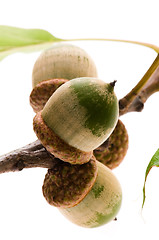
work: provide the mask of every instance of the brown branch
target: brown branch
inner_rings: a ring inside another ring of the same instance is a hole
[[[138,84],[127,94],[124,98],[120,99],[119,104],[120,112],[120,116],[129,112],[137,111],[138,112],[142,111],[143,107],[144,109],[144,104],[151,95],[158,91],[159,91],[159,55],[158,55],[155,60],[146,73]]]
[[[25,146],[19,149],[13,151],[4,155],[0,156],[0,173],[3,173],[12,171],[12,172],[16,171],[20,171],[25,168],[32,168],[36,167],[49,168],[53,168],[59,159],[56,158],[47,151],[40,142],[38,139],[37,141],[36,141]]]
[[[147,83],[142,89],[140,93],[138,94],[134,100],[129,106],[127,110],[127,112],[137,111],[139,111],[137,112],[142,111],[143,107],[144,109],[144,104],[151,95],[158,91],[159,91],[159,67],[158,67],[153,75],[152,75]]]

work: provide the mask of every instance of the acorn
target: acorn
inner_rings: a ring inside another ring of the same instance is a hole
[[[97,70],[94,62],[89,54],[87,54],[85,50],[81,49],[80,47],[69,44],[63,43],[58,43],[53,45],[53,47],[46,50],[39,56],[34,65],[32,75],[32,83],[33,89],[30,95],[30,103],[33,108],[35,112],[41,111],[47,101],[56,89],[55,87],[58,87],[67,81],[79,77],[97,77]]]
[[[98,161],[102,162],[104,164],[111,169],[118,167],[123,160],[127,152],[128,148],[128,135],[127,130],[121,120],[118,120],[118,122],[113,132],[108,139],[93,152]],[[68,80],[60,79],[53,79],[49,80],[43,81],[38,84],[37,85],[32,92],[32,99],[34,99],[33,103],[37,102],[34,106],[34,111],[37,112],[41,110],[42,110],[48,99],[48,96],[50,96],[56,91],[58,87],[67,81]],[[47,91],[48,95],[46,93]]]
[[[58,88],[49,99],[41,112],[38,112],[34,118],[33,124],[35,133],[46,149],[58,158],[64,161],[67,161],[73,164],[82,164],[88,161],[91,157],[94,149],[101,145],[111,134],[117,124],[119,113],[118,101],[114,91],[114,86],[115,82],[111,83],[106,83],[100,79],[85,77],[83,78],[76,78],[65,83]]]
[[[88,163],[78,166],[78,171],[75,170],[73,175],[67,184],[67,177],[69,178],[72,170],[71,169],[68,175],[69,168],[68,167],[65,174],[66,178],[61,178],[62,173],[64,168],[60,169],[57,174],[54,175],[54,171],[50,176],[46,175],[44,182],[43,189],[44,196],[52,202],[52,200],[59,198],[58,203],[58,208],[61,213],[68,219],[75,224],[79,226],[89,228],[98,227],[109,222],[114,219],[118,213],[121,206],[122,198],[122,192],[121,187],[119,182],[115,176],[110,169],[101,163],[96,160],[97,170],[97,175],[96,173],[96,169],[89,164],[88,173],[88,179],[86,184],[84,183],[87,178],[87,172],[84,168]],[[66,187],[64,186],[64,191],[62,187],[65,183],[66,180]],[[80,170],[83,165],[82,176]],[[76,168],[76,165],[72,165],[71,168]],[[67,207],[68,203],[72,205],[71,207]],[[92,184],[88,185],[89,180]],[[62,200],[61,207],[59,202]],[[64,184],[61,184],[62,180]]]
[[[98,161],[102,162],[105,165],[111,169],[118,167],[123,160],[127,152],[128,148],[128,134],[127,130],[125,126],[121,120],[118,120],[118,122],[114,130],[110,136],[104,143],[94,150],[94,155]]]

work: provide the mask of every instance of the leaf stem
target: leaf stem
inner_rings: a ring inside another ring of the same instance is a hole
[[[157,53],[159,53],[159,47],[153,44],[147,43],[136,41],[129,40],[115,39],[99,38],[81,38],[77,39],[62,39],[62,41],[104,41],[117,42],[126,43],[135,44],[151,48],[152,49]]]

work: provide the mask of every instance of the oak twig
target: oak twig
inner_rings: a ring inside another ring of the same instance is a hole
[[[120,115],[120,116],[129,112],[135,111],[139,112],[143,110],[144,104],[151,95],[156,92],[159,91],[159,53],[156,58],[148,70],[143,77],[135,87],[123,98],[119,101]]]
[[[16,171],[20,171],[25,168],[41,167],[44,168],[53,168],[59,159],[56,158],[46,150],[40,142],[39,140],[36,141],[27,145],[23,147],[13,151],[4,155],[0,156],[0,173],[3,173],[12,171],[12,172]]]

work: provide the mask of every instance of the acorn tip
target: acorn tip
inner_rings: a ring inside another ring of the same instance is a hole
[[[114,88],[117,81],[118,80],[114,80],[114,81],[109,84]]]

